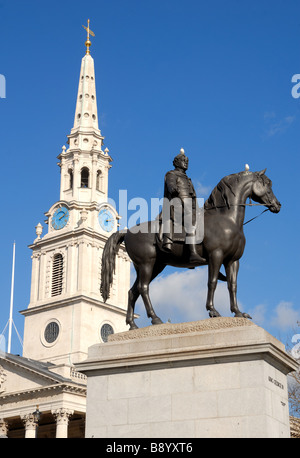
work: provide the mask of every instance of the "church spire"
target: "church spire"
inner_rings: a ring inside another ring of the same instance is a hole
[[[89,28],[90,21],[88,18],[88,27],[83,26],[87,32],[87,39],[85,43],[86,47],[86,53],[82,60],[81,67],[76,108],[75,112],[74,125],[71,134],[78,130],[85,131],[96,130],[101,135],[98,125],[97,103],[96,98],[95,73],[94,66],[94,61],[90,54],[90,45],[91,47],[90,34],[95,37],[95,34]]]
[[[94,66],[94,61],[90,54],[86,54],[82,60],[80,74],[76,107],[74,121],[74,125],[71,133],[74,133],[74,130],[89,130],[93,129],[99,131],[96,95],[95,75]]]
[[[82,59],[79,80],[74,121],[74,123],[68,138],[69,149],[63,148],[62,153],[57,157],[61,160],[60,164],[61,170],[61,188],[60,199],[66,201],[73,199],[82,202],[90,203],[96,201],[107,199],[108,172],[112,160],[108,153],[108,149],[102,150],[104,138],[101,133],[98,123],[94,61],[90,53],[90,35],[95,36],[89,27],[90,20],[88,20],[88,27],[82,26],[87,30],[86,53]]]

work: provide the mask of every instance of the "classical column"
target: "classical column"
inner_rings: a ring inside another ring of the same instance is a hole
[[[0,438],[7,438],[8,429],[8,425],[6,421],[2,418],[0,418]]]
[[[40,263],[39,282],[38,299],[41,300],[45,299],[46,285],[46,271],[47,273],[46,264],[47,259],[46,255],[46,252],[41,250]]]
[[[92,167],[90,179],[91,195],[91,201],[95,201],[97,200],[96,193],[97,172],[97,167],[98,163],[97,159],[97,155],[95,152],[93,155],[92,163]]]
[[[34,302],[38,300],[39,277],[40,254],[39,253],[33,253],[32,257],[31,255],[32,261],[32,272],[31,289],[31,293],[30,302]]]
[[[67,438],[68,436],[68,429],[69,417],[73,415],[74,411],[68,409],[62,408],[54,410],[50,411],[55,418],[56,420],[56,438]]]
[[[30,413],[28,414],[23,416],[22,419],[23,422],[25,426],[25,438],[35,438],[38,425],[38,421],[36,415],[32,414],[34,413]]]
[[[80,179],[81,179],[80,173],[80,169],[79,162],[78,153],[74,153],[73,178],[73,193],[72,195],[75,200],[78,200],[79,198]]]
[[[59,162],[58,164],[61,169],[60,191],[60,200],[63,200],[64,198],[64,191],[67,189],[66,184],[66,174],[65,159],[64,155],[66,150],[65,144],[62,148],[62,152],[60,156],[61,160],[60,164]]]
[[[85,280],[84,282],[85,274],[85,266],[86,258],[85,254],[86,248],[86,244],[84,240],[80,240],[78,243],[78,249],[77,247],[78,252],[77,271],[77,291],[81,293],[81,295],[84,288],[85,290]]]

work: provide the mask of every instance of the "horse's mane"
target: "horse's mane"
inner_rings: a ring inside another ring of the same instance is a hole
[[[230,200],[232,200],[232,196],[235,196],[235,192],[234,190],[236,186],[240,181],[243,176],[245,176],[245,172],[241,172],[233,174],[223,177],[217,185],[213,190],[209,197],[204,204],[204,208],[206,209],[218,207],[225,207],[230,208]]]

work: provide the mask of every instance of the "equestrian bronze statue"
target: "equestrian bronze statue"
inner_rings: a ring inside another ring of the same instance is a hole
[[[222,280],[227,282],[230,299],[230,309],[235,317],[251,318],[248,314],[240,311],[238,307],[236,294],[237,290],[237,278],[239,267],[239,260],[243,254],[245,245],[245,237],[243,229],[246,205],[248,198],[264,206],[273,213],[279,213],[281,205],[272,191],[272,182],[265,174],[266,169],[258,172],[251,172],[247,170],[224,177],[213,190],[210,196],[204,204],[204,234],[203,241],[194,247],[200,258],[198,265],[208,265],[208,289],[206,307],[210,317],[216,317],[220,316],[214,305],[214,295],[218,279]],[[134,308],[139,295],[143,300],[147,314],[153,324],[162,324],[161,320],[156,314],[151,303],[149,295],[149,284],[167,265],[183,268],[195,268],[195,263],[190,261],[191,251],[188,244],[174,241],[170,250],[165,249],[157,233],[161,230],[153,231],[153,222],[149,221],[127,230],[116,232],[108,239],[104,248],[102,259],[101,292],[104,302],[108,300],[115,267],[115,258],[121,243],[125,243],[126,250],[133,263],[137,274],[136,279],[128,294],[128,305],[126,323],[130,326],[130,330],[137,328],[134,318]],[[220,269],[223,264],[227,276],[220,273]],[[157,224],[161,225],[158,219]]]

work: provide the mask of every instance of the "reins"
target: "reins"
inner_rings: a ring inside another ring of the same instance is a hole
[[[260,216],[264,213],[270,210],[268,209],[270,208],[267,208],[265,209],[258,215],[254,217],[247,221],[248,222],[243,223],[243,225],[245,225],[249,223],[254,220]],[[255,204],[258,205],[264,205],[262,204]],[[247,204],[250,205],[254,205],[252,204]]]
[[[235,206],[265,206],[265,204],[254,203],[250,202],[252,203],[238,204],[231,204],[230,207]],[[245,225],[251,222],[259,217],[264,213],[270,210],[268,209],[270,208],[266,208],[258,215],[252,218],[243,224],[244,225]],[[219,208],[227,208],[229,207],[225,205],[223,206],[215,206],[205,209],[208,210]]]

